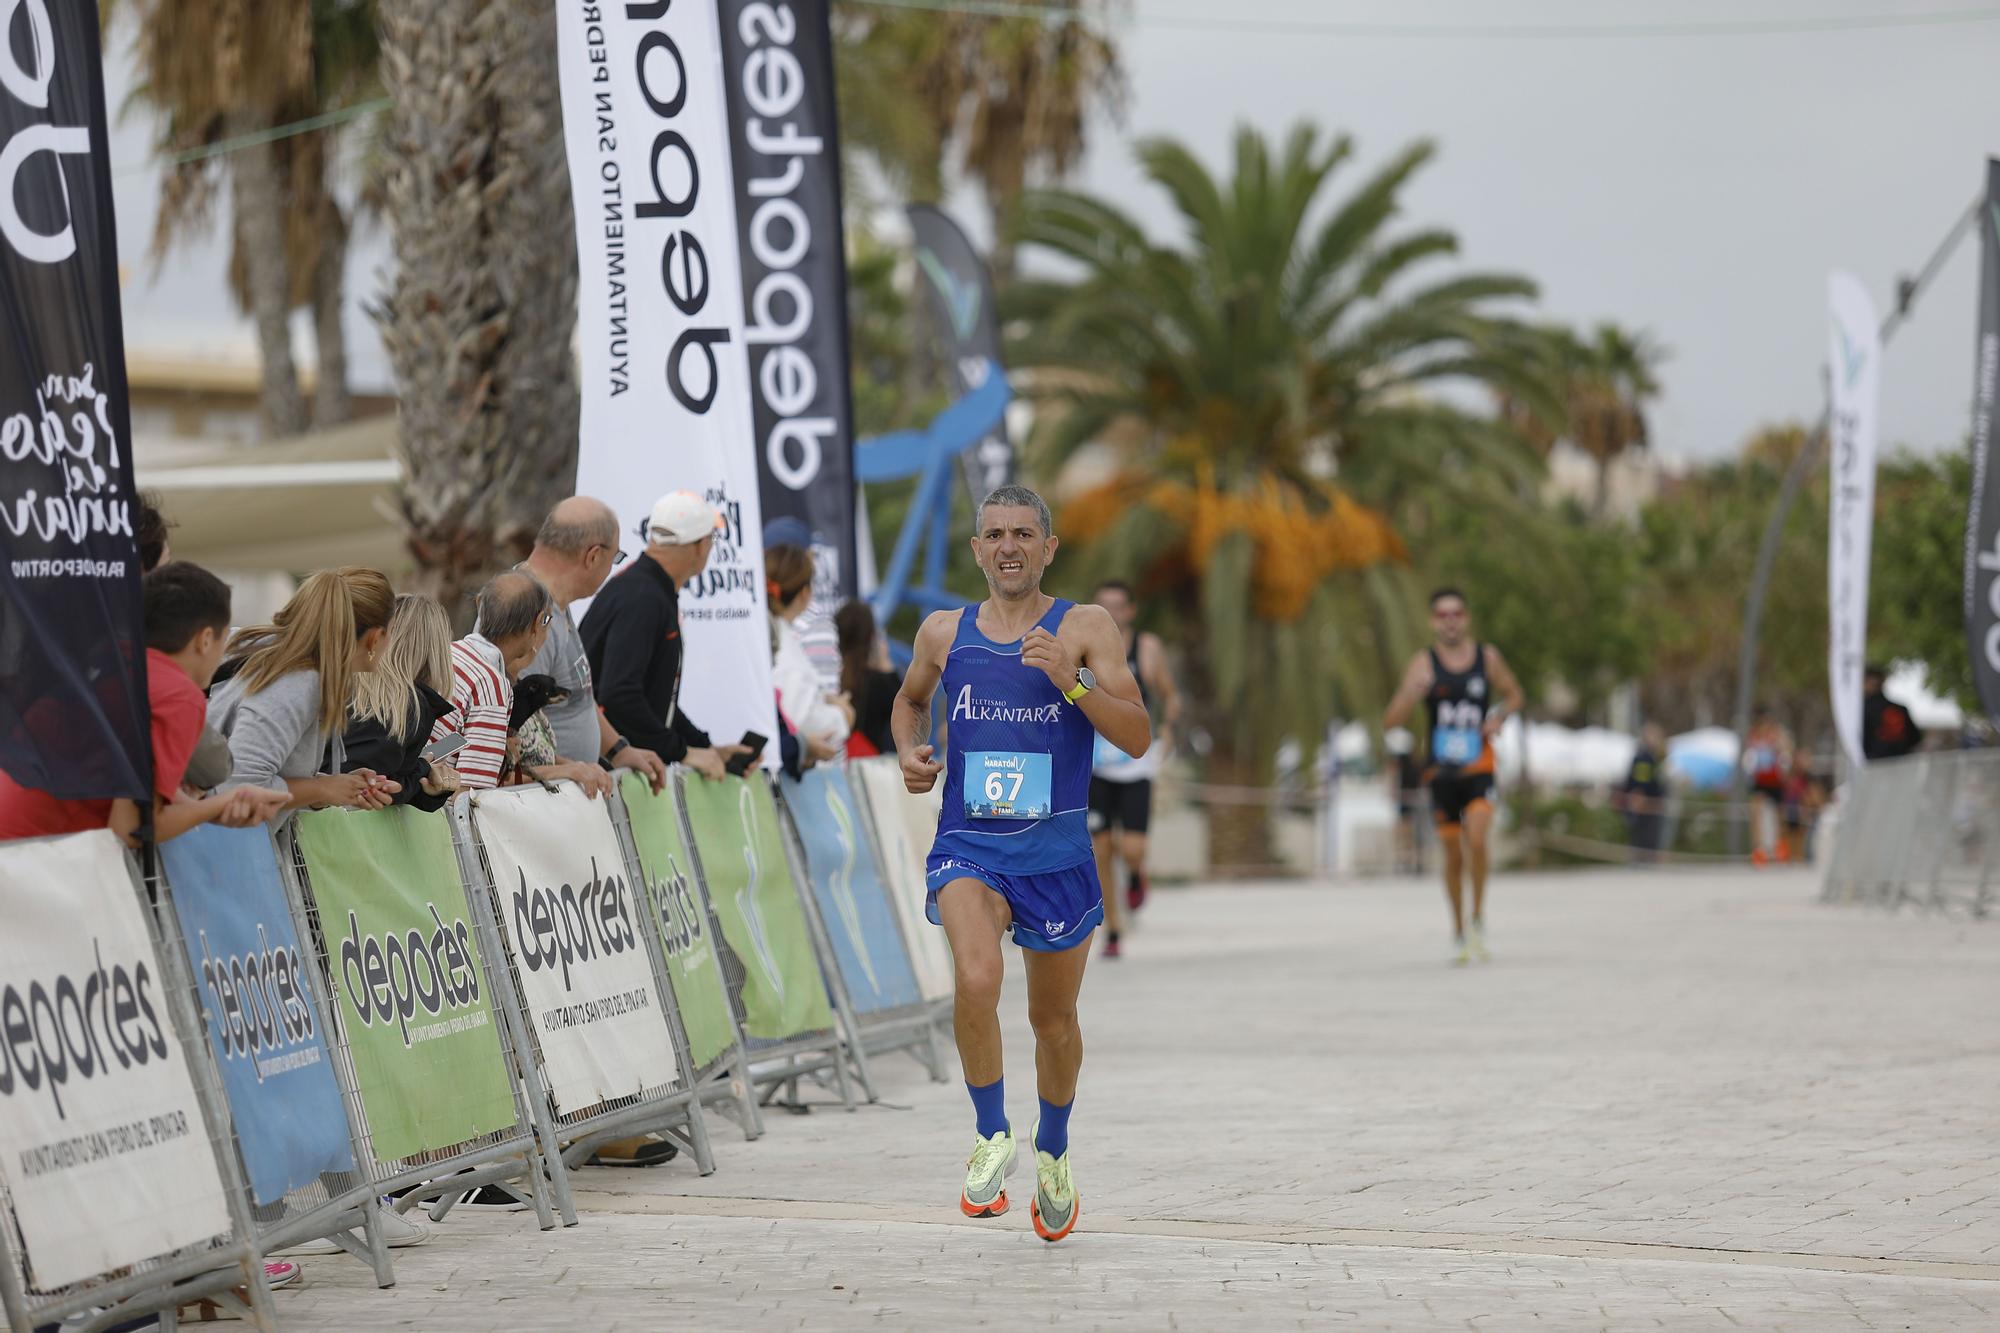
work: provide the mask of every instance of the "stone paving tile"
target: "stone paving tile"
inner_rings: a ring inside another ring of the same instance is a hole
[[[659,1329],[665,1319],[712,1328],[927,1329],[983,1326],[1185,1330],[1349,1327],[1409,1330],[1502,1328],[1991,1328],[2000,1314],[2000,1283],[1791,1271],[1715,1264],[1461,1254],[1408,1249],[1231,1242],[1081,1232],[1058,1247],[1042,1245],[1017,1215],[986,1228],[594,1213],[579,1228],[539,1234],[527,1217],[449,1220],[431,1245],[398,1255],[399,1286],[377,1292],[359,1265],[314,1263],[305,1289],[279,1294],[287,1330]]]
[[[1605,874],[1501,878],[1489,909],[1496,963],[1459,972],[1446,967],[1439,890],[1427,881],[1169,890],[1157,895],[1121,961],[1094,961],[1083,999],[1087,1062],[1072,1130],[1085,1231],[1054,1249],[1034,1242],[1022,1213],[990,1233],[961,1226],[954,1204],[971,1122],[961,1085],[928,1083],[907,1057],[876,1057],[880,1105],[769,1114],[766,1139],[747,1145],[729,1124],[712,1124],[720,1170],[704,1180],[687,1167],[580,1173],[584,1226],[543,1236],[521,1219],[453,1218],[433,1245],[398,1255],[399,1289],[375,1294],[358,1265],[313,1260],[306,1292],[283,1293],[287,1327],[610,1328],[691,1313],[717,1326],[856,1328],[1053,1324],[1068,1327],[1523,1327],[2000,1327],[2000,1282],[1783,1268],[1759,1253],[1816,1255],[1837,1267],[1888,1257],[1954,1266],[2000,1263],[2000,1027],[2000,928],[1817,906],[1805,875]],[[1004,1001],[1016,1126],[1033,1116],[1031,1052],[1018,965]],[[1361,1244],[1280,1244],[1221,1235],[1233,1226],[1356,1231]],[[1590,1251],[1601,1242],[1742,1252],[1666,1260]],[[856,1208],[855,1217],[776,1216],[788,1200]],[[1094,1216],[1150,1233],[1088,1234]]]

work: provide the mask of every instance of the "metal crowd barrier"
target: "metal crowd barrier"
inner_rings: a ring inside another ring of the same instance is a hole
[[[646,1070],[639,1091],[566,1108],[559,1106],[520,971],[521,944],[509,928],[489,846],[478,834],[479,809],[484,800],[536,800],[544,794],[528,787],[495,792],[464,793],[453,802],[452,817],[455,849],[475,918],[490,949],[489,960],[504,960],[509,991],[520,1006],[513,1023],[527,1058],[516,1067],[543,1137],[545,1155],[550,1164],[556,1204],[567,1225],[577,1222],[568,1171],[584,1164],[599,1145],[615,1139],[650,1133],[664,1134],[693,1155],[701,1175],[713,1173],[714,1162],[692,1080],[681,1075],[692,1064],[660,948],[656,914],[639,902],[640,935],[646,955],[646,973],[658,1006],[655,1011],[671,1049],[675,1066],[672,1071]],[[615,865],[629,887],[643,884],[605,815],[605,833],[616,856]]]
[[[805,1079],[834,1090],[847,1108],[875,1095],[868,1055],[907,1049],[938,1079],[946,1060],[938,1029],[950,1014],[950,955],[905,896],[921,883],[922,798],[854,781],[844,862],[863,854],[876,869],[882,897],[870,926],[872,947],[898,949],[916,1000],[887,1001],[878,985],[858,1007],[816,892],[798,819],[764,773],[728,790],[771,803],[742,811],[741,838],[711,809],[701,834],[686,797],[690,775],[674,770],[670,811],[648,811],[648,843],[656,852],[674,835],[665,857],[644,855],[624,791],[607,798],[598,871],[623,877],[637,912],[645,968],[675,1069],[646,1069],[639,1092],[558,1107],[475,796],[461,796],[447,820],[412,811],[307,813],[272,834],[198,829],[201,837],[253,839],[266,903],[256,921],[278,921],[276,877],[299,957],[287,995],[317,1026],[344,1122],[345,1152],[326,1117],[333,1091],[301,1104],[320,1107],[319,1157],[262,1158],[257,1198],[229,1105],[223,1062],[245,1052],[214,1047],[208,1021],[224,1001],[203,991],[165,871],[143,884],[129,855],[118,853],[144,917],[174,1046],[185,1062],[227,1210],[223,1232],[110,1272],[51,1284],[34,1273],[4,1162],[0,1162],[0,1298],[17,1333],[65,1319],[90,1329],[158,1310],[170,1330],[180,1306],[208,1299],[266,1329],[274,1327],[263,1255],[323,1237],[371,1266],[380,1286],[395,1281],[379,1218],[385,1197],[401,1212],[427,1205],[437,1221],[468,1191],[496,1184],[532,1204],[542,1229],[577,1222],[568,1173],[606,1139],[654,1131],[678,1140],[705,1175],[715,1168],[702,1108],[736,1117],[750,1139],[761,1134],[760,1102],[798,1095]],[[747,969],[717,910],[718,885],[734,886],[728,914],[752,951],[783,955],[781,976],[760,960],[762,1026],[783,1036],[748,1036]],[[103,834],[1,845],[28,850],[18,865],[39,868],[42,843],[104,858]],[[718,880],[703,871],[703,836],[711,858],[744,855],[749,873]],[[701,1020],[700,1050],[682,1011],[681,980],[717,991],[687,996],[688,1014]],[[42,867],[16,882],[56,882],[66,877]],[[229,876],[189,857],[188,873]],[[403,1012],[392,1016],[378,998],[392,990]],[[776,925],[787,938],[772,950],[763,932]],[[893,858],[884,845],[885,826],[897,835]]]
[[[691,855],[730,1002],[744,1044],[752,1090],[762,1104],[772,1104],[781,1092],[796,1107],[804,1079],[832,1090],[846,1110],[856,1109],[855,1084],[860,1070],[853,1058],[854,1047],[836,1012],[840,1004],[837,972],[826,964],[828,949],[809,895],[793,872],[789,850],[781,845],[779,863],[769,866],[757,864],[743,893],[752,899],[766,874],[780,873],[788,880],[805,926],[818,973],[808,984],[824,988],[829,1009],[827,1023],[770,1037],[756,1034],[757,1020],[749,1005],[750,970],[717,905],[725,878],[719,858],[724,846],[753,862],[757,853],[748,835],[733,841],[710,829],[706,845],[687,796],[706,780],[677,768],[673,774],[685,846]],[[759,771],[745,778],[724,780],[747,805],[745,819],[754,818],[758,784],[767,800],[772,796],[768,776]],[[782,962],[760,960],[760,970],[774,974],[782,971]]]
[[[1926,752],[1868,763],[1850,779],[1835,810],[1832,848],[1822,889],[1823,902],[1862,903],[1894,909],[1904,907],[1980,919],[2000,912],[2000,748]]]
[[[219,1073],[208,1055],[206,1034],[190,1001],[194,989],[179,927],[168,904],[158,901],[130,855],[120,851],[122,864],[148,931],[167,1013],[165,1029],[187,1068],[202,1123],[199,1129],[215,1161],[226,1202],[227,1230],[199,1242],[182,1245],[112,1271],[64,1281],[49,1281],[35,1274],[6,1169],[0,1169],[0,1304],[14,1333],[28,1333],[44,1325],[72,1319],[71,1328],[88,1330],[159,1310],[162,1328],[174,1328],[179,1306],[208,1299],[267,1330],[275,1328],[271,1300]],[[63,884],[87,918],[92,906],[88,893],[94,884]],[[81,839],[113,839],[109,832],[28,841],[41,849]]]

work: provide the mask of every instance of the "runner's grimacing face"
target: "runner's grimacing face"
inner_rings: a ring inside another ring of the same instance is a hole
[[[993,505],[982,511],[980,528],[972,540],[976,560],[995,594],[1005,597],[1020,597],[1039,589],[1042,576],[1058,545],[1057,539],[1042,532],[1038,514],[1030,507]]]
[[[1465,603],[1455,598],[1444,598],[1432,606],[1431,619],[1435,636],[1440,644],[1447,647],[1455,647],[1464,642],[1469,631],[1469,615]]]

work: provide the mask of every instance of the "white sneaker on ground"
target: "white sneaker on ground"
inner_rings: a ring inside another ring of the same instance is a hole
[[[1452,949],[1451,965],[1455,967],[1464,967],[1470,964],[1471,956],[1466,939],[1462,934],[1454,937]]]
[[[1478,962],[1490,962],[1492,957],[1486,946],[1482,921],[1474,920],[1469,927],[1468,936],[1471,954]]]

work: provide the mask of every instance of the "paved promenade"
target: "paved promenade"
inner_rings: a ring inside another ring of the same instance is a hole
[[[766,1138],[750,1144],[712,1120],[720,1169],[704,1181],[684,1161],[649,1171],[590,1169],[579,1175],[580,1227],[542,1234],[529,1215],[449,1218],[426,1247],[397,1255],[398,1288],[378,1292],[352,1260],[311,1259],[305,1289],[277,1295],[287,1329],[659,1329],[666,1320],[741,1329],[1220,1328],[2000,1328],[2000,928],[1817,906],[1805,875],[1648,872],[1501,878],[1490,911],[1494,964],[1451,970],[1440,893],[1428,880],[1163,891],[1118,962],[1094,961],[1083,998],[1087,1061],[1072,1133],[1083,1212],[1077,1235],[1052,1248],[1033,1237],[1025,1208],[1033,1174],[1020,1170],[1006,1218],[971,1223],[955,1207],[971,1119],[961,1084],[933,1085],[906,1056],[878,1060],[879,1106],[768,1114]],[[1006,994],[1010,1108],[1021,1133],[1034,1117],[1031,1050],[1018,967]]]

